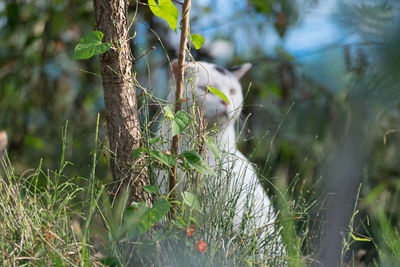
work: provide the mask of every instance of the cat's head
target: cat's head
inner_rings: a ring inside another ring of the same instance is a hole
[[[192,106],[195,100],[199,107],[202,107],[204,119],[205,119],[209,126],[216,124],[223,127],[230,123],[233,123],[238,117],[242,109],[243,99],[243,92],[239,80],[251,67],[251,64],[247,63],[229,70],[211,63],[198,61],[198,62],[188,64],[185,69],[185,81],[190,81],[185,88],[183,98],[187,100],[184,106],[188,107]],[[207,86],[215,88],[224,93],[230,103],[225,102],[221,97],[214,94],[209,91],[207,93]],[[177,66],[177,62],[176,60],[172,62],[172,69],[174,74],[176,74]]]

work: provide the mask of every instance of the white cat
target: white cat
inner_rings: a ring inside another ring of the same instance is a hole
[[[195,113],[201,110],[208,130],[215,128],[217,133],[213,137],[222,155],[217,159],[211,150],[207,149],[203,156],[211,168],[217,173],[216,177],[209,176],[203,181],[206,201],[208,202],[206,210],[211,221],[215,218],[231,218],[231,224],[222,226],[215,221],[210,223],[219,229],[224,228],[224,231],[234,233],[240,228],[247,234],[254,234],[267,243],[276,244],[281,242],[274,225],[274,221],[276,217],[269,199],[258,179],[254,167],[237,148],[236,141],[235,123],[242,109],[243,101],[243,93],[239,80],[251,67],[251,63],[244,64],[230,71],[211,63],[203,62],[197,62],[187,64],[185,71],[185,87],[182,99],[186,100],[183,104],[183,109],[190,113],[191,108]],[[193,149],[196,138],[189,139],[186,135],[182,135],[180,151]],[[224,93],[230,103],[225,102],[221,97],[206,91],[208,86],[213,87]],[[283,255],[283,246],[271,248],[267,246],[268,251],[274,250],[274,253],[266,252],[270,256]],[[168,135],[171,127],[167,121],[161,129],[159,134]],[[175,103],[175,90],[171,90],[167,98],[170,103]],[[183,177],[178,177],[179,186],[182,190],[186,182]],[[159,175],[159,182],[165,189],[165,175]],[[172,68],[175,75],[177,68],[177,61],[172,61]],[[278,240],[270,238],[274,235]],[[264,255],[264,251],[259,254]]]

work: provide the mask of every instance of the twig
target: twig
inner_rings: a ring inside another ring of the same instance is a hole
[[[21,260],[41,260],[44,258],[29,257],[17,257],[14,259],[18,261]]]
[[[185,4],[177,0],[173,0],[174,2],[183,6]]]
[[[135,62],[139,60],[151,52],[157,48],[155,46],[151,46],[153,47],[147,51],[142,55],[134,60],[136,61]]]
[[[392,133],[399,132],[400,132],[400,129],[390,129],[392,130],[388,130],[384,133],[383,142],[385,146],[387,142],[387,135]]]
[[[191,4],[191,0],[185,0],[182,7],[181,33],[180,39],[180,43],[178,57],[177,80],[176,97],[175,110],[175,114],[182,109],[182,100],[184,80],[184,67],[186,51],[186,47],[189,25],[189,12]],[[176,200],[176,185],[177,167],[177,163],[172,169],[170,173],[169,182],[169,192],[170,190],[172,200]],[[172,137],[172,152],[176,159],[178,155],[178,151],[180,136],[179,134]],[[174,208],[172,205],[170,210],[172,217],[174,212]]]

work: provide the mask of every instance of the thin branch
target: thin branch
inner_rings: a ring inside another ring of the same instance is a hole
[[[139,60],[151,52],[157,48],[155,46],[151,46],[153,47],[147,51],[141,56],[137,58],[134,60],[135,62]]]
[[[180,43],[178,57],[177,80],[176,97],[175,110],[175,114],[182,109],[182,100],[184,81],[184,67],[186,51],[186,47],[189,27],[189,13],[191,4],[191,0],[185,0],[182,7],[181,33],[180,39]],[[177,163],[172,169],[170,173],[169,184],[169,188],[171,195],[172,200],[176,200],[176,187],[177,167]],[[180,138],[180,134],[173,136],[172,141],[172,151],[173,155],[177,158],[178,154],[178,150]],[[173,215],[173,206],[171,206],[171,215]]]
[[[173,0],[174,2],[183,6],[185,4],[177,0]]]
[[[387,135],[392,134],[390,133],[400,132],[400,129],[390,129],[392,130],[388,130],[384,133],[383,142],[385,146],[387,142]]]

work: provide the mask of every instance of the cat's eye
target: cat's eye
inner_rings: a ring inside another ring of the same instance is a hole
[[[207,94],[213,94],[208,88],[208,86],[206,86],[202,88]]]
[[[230,89],[230,95],[235,95],[236,94],[236,90],[234,89]]]

